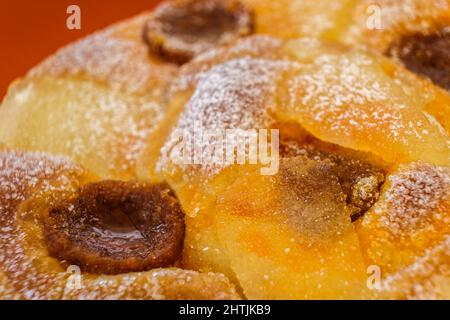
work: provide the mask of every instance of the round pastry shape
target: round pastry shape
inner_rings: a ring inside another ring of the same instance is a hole
[[[450,2],[446,0],[309,1],[301,0],[175,0],[162,3],[156,10],[115,25],[58,51],[12,85],[0,109],[0,249],[0,298],[27,299],[289,299],[448,299],[450,295],[449,219],[450,209],[450,161],[449,26]]]

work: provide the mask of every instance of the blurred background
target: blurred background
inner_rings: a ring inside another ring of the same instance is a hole
[[[162,0],[36,0],[0,0],[0,38],[2,42],[0,53],[0,101],[4,96],[8,86],[13,80],[24,75],[28,70],[62,46],[78,38],[85,36],[114,22],[129,17],[146,10],[151,9]],[[81,30],[68,30],[66,26],[67,15],[66,10],[69,5],[78,5],[81,10]]]

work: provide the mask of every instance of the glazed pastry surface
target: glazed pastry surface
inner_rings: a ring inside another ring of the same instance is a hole
[[[157,9],[109,27],[58,51],[11,85],[0,109],[0,248],[0,298],[9,299],[450,299],[450,128],[449,55],[450,2],[446,0],[311,1],[225,0],[175,0],[162,3]],[[262,152],[261,140],[267,143],[264,156],[252,160],[246,153],[239,163],[239,145]],[[216,135],[229,132],[247,135],[244,140],[233,140],[230,152]],[[73,269],[81,273],[82,285],[73,287]]]

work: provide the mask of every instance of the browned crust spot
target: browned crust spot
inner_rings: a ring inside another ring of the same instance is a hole
[[[180,64],[187,62],[200,53],[221,44],[225,44],[252,33],[254,28],[253,13],[237,0],[182,0],[180,1],[172,1],[163,4],[156,9],[152,17],[145,25],[143,35],[151,53],[155,54],[164,60]]]
[[[75,196],[50,208],[44,220],[44,234],[48,250],[52,256],[79,266],[84,271],[96,273],[115,274],[128,272],[141,271],[173,265],[181,255],[184,238],[184,215],[174,194],[167,184],[148,184],[133,182],[103,181],[97,183],[89,184],[81,188]]]
[[[373,206],[378,199],[380,194],[380,190],[385,178],[385,173],[383,169],[356,157],[346,156],[335,153],[329,150],[322,150],[314,138],[309,143],[303,145],[293,141],[282,141],[280,148],[280,153],[283,158],[292,158],[300,155],[319,162],[324,161],[330,164],[329,175],[336,177],[339,183],[346,200],[347,205],[351,212],[352,223],[358,219]]]
[[[423,35],[417,34],[404,37],[390,47],[387,52],[387,55],[398,59],[411,71],[417,74],[428,77],[437,85],[445,89],[450,91],[450,32],[439,32],[441,33],[430,35]]]

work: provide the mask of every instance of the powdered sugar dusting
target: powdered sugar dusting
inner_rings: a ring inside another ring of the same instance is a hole
[[[174,82],[171,87],[171,92],[185,90],[193,86],[214,66],[234,59],[243,58],[276,59],[280,57],[281,52],[280,48],[284,45],[282,41],[272,37],[260,35],[253,36],[241,39],[231,46],[221,47],[209,50],[195,57],[192,61],[181,68],[179,76]]]
[[[349,27],[348,34],[344,36],[346,41],[357,45],[365,43],[377,50],[385,52],[390,45],[403,35],[416,33],[425,34],[436,33],[440,28],[448,26],[448,20],[450,8],[450,1],[445,0],[365,0],[359,2],[355,8],[354,21],[353,25]],[[381,25],[381,29],[372,28],[368,28],[368,8],[375,5],[380,9]]]
[[[314,115],[314,120],[326,124],[332,131],[337,130],[350,137],[352,127],[356,127],[361,130],[379,127],[381,122],[389,124],[389,135],[398,136],[398,131],[407,130],[402,124],[402,115],[400,110],[405,109],[406,106],[388,96],[386,90],[373,73],[363,73],[363,69],[374,62],[363,55],[337,57],[333,55],[323,55],[315,61],[318,71],[305,73],[293,78],[290,84],[290,91],[294,109],[299,112],[307,112]],[[389,98],[389,110],[380,111],[377,105],[386,103]],[[300,110],[306,105],[311,108]],[[351,109],[347,106],[356,106]],[[370,106],[374,107],[368,110]]]
[[[157,269],[146,272],[135,273],[113,276],[96,276],[86,275],[82,281],[83,286],[79,289],[68,288],[64,293],[64,299],[75,299],[90,300],[94,299],[109,300],[142,299],[162,300],[185,299],[240,299],[234,288],[223,274],[211,273],[200,273],[193,271],[171,268],[165,269]]]
[[[393,295],[393,298],[420,299],[420,300],[429,299],[444,299],[448,298],[445,286],[449,286],[450,270],[450,236],[447,236],[440,244],[430,249],[422,256],[416,262],[395,274],[388,277],[383,283],[383,289],[389,296]]]
[[[446,202],[450,202],[450,168],[438,167],[423,163],[417,163],[411,167],[396,174],[389,176],[388,181],[389,188],[385,193],[385,203],[382,207],[378,207],[374,212],[380,214],[380,221],[384,227],[389,229],[395,235],[407,234],[425,226],[432,225],[429,220],[439,218],[445,219],[445,215],[441,216],[439,206]],[[388,212],[388,214],[383,214],[383,212]]]
[[[381,57],[362,51],[353,50],[344,54],[337,54],[326,51],[317,57],[314,62],[295,74],[286,85],[289,89],[290,105],[286,108],[289,113],[295,115],[295,119],[299,119],[307,130],[321,139],[347,147],[364,151],[369,151],[388,161],[398,162],[422,160],[437,164],[448,164],[450,154],[448,135],[436,121],[432,122],[424,111],[432,102],[432,92],[421,87],[419,78],[415,84],[400,81],[390,75],[397,67]],[[424,91],[421,95],[417,94],[418,90]],[[388,67],[393,69],[387,73]]]
[[[61,293],[61,283],[67,276],[63,273],[50,272],[46,273],[40,272],[33,258],[27,255],[24,243],[26,235],[18,226],[15,214],[18,205],[29,196],[30,191],[39,185],[43,192],[49,185],[45,183],[58,176],[62,178],[61,173],[69,171],[73,172],[81,170],[70,164],[66,159],[58,157],[51,157],[38,153],[0,152],[0,249],[0,266],[5,277],[0,277],[7,281],[5,285],[14,288],[16,298],[35,299],[43,299],[58,298]],[[4,292],[0,292],[1,297]]]
[[[46,77],[15,88],[6,99],[0,111],[0,138],[7,146],[17,146],[26,150],[43,151],[70,157],[74,162],[79,163],[104,178],[132,178],[134,173],[134,165],[149,133],[164,116],[164,108],[151,97],[126,93],[90,81],[60,78],[54,79]],[[25,125],[29,130],[22,130]],[[17,121],[10,121],[13,117]]]
[[[69,274],[53,259],[47,256],[47,251],[43,250],[45,256],[40,256],[40,247],[31,254],[25,239],[30,236],[18,223],[16,213],[18,206],[29,197],[53,191],[51,181],[62,182],[70,182],[71,175],[81,175],[84,171],[80,168],[69,163],[65,158],[53,157],[40,153],[0,152],[0,232],[0,290],[0,298],[31,299],[192,299],[239,299],[234,287],[224,275],[191,271],[172,268],[166,269],[157,269],[145,272],[108,276],[80,273],[80,287],[69,285]],[[51,266],[46,260],[53,260],[55,265]],[[38,242],[37,246],[45,245]]]
[[[162,157],[157,166],[157,170],[162,170],[170,161],[175,160],[178,155],[172,152],[173,148],[179,143],[179,132],[189,132],[193,137],[203,131],[212,130],[239,129],[243,130],[263,128],[268,128],[271,122],[268,112],[269,108],[274,107],[275,103],[274,97],[276,88],[275,83],[281,72],[286,70],[291,65],[287,62],[258,59],[241,58],[229,61],[213,68],[200,76],[196,88],[179,120],[177,127],[161,150]],[[210,141],[199,141],[195,139],[194,148],[202,151],[207,144],[210,148],[215,149],[216,140]],[[212,169],[206,163],[203,169]]]
[[[176,73],[176,66],[159,62],[151,58],[147,48],[141,38],[133,39],[116,36],[116,32],[122,24],[96,33],[63,48],[32,70],[28,75],[32,77],[49,74],[54,76],[83,74],[93,79],[107,83],[115,87],[132,92],[141,92],[152,93],[157,96],[161,96],[165,87]],[[130,28],[138,28],[140,33],[146,19],[140,16],[134,20],[128,22]]]

